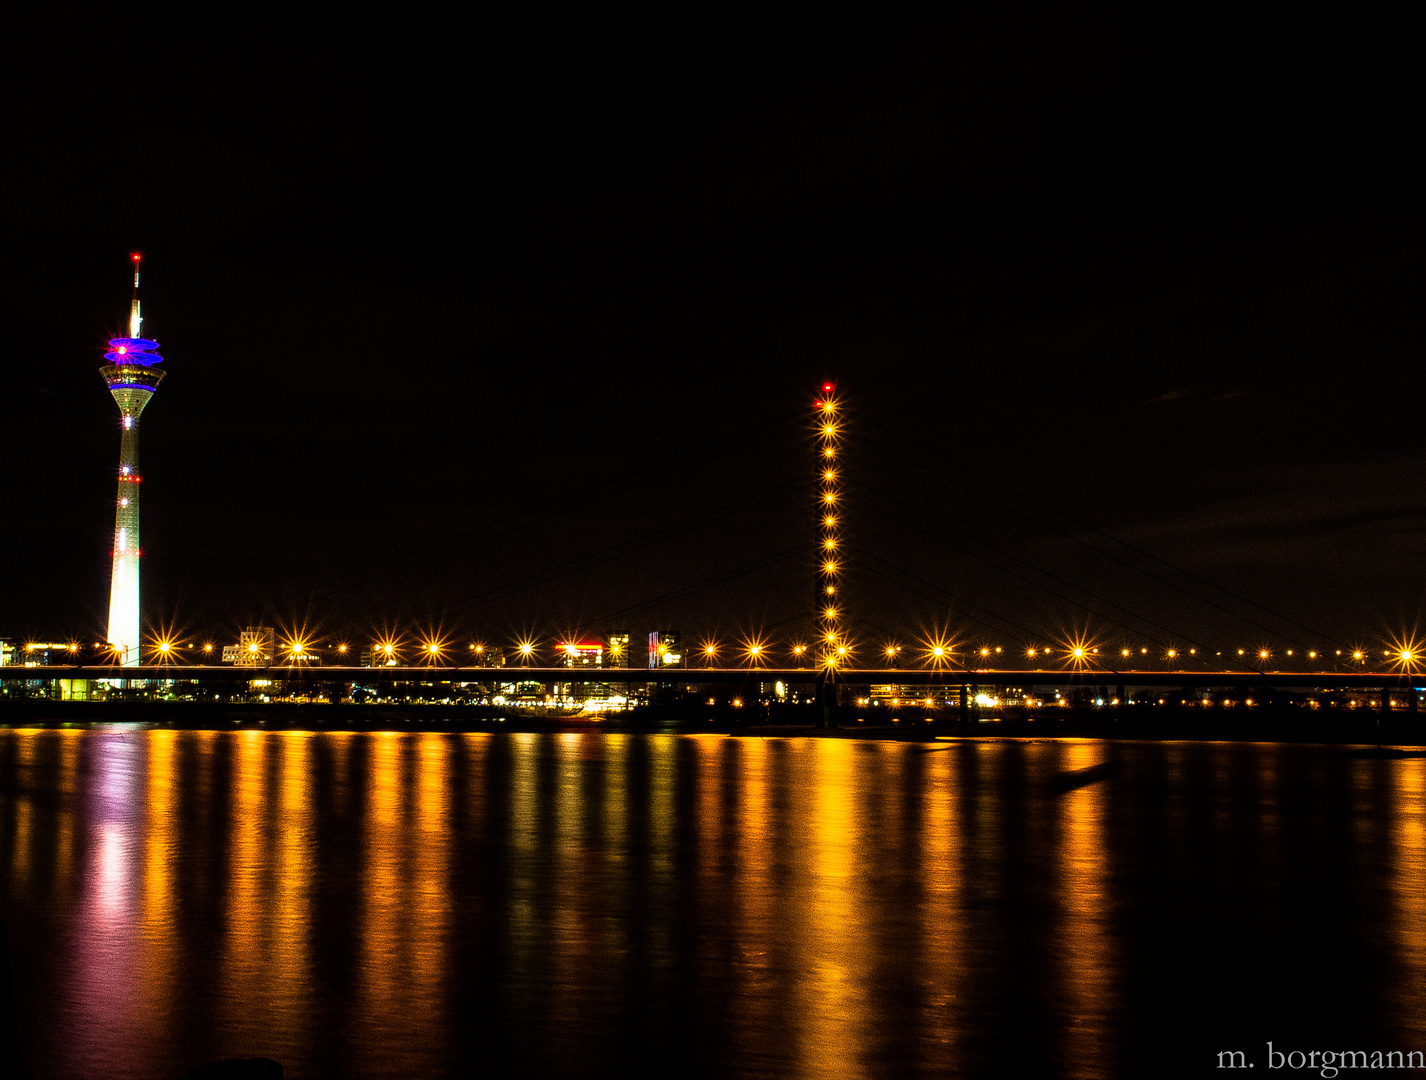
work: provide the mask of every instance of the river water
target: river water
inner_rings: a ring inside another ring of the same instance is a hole
[[[230,1056],[273,1057],[290,1077],[600,1076],[817,1077],[970,1076],[1115,1077],[1219,1075],[1219,1052],[1240,1050],[1258,1069],[1275,1065],[1273,1053],[1426,1051],[1426,759],[1368,760],[1332,746],[981,740],[917,744],[840,739],[581,734],[217,732],[111,728],[0,731],[0,865],[22,1059],[39,1078],[179,1078],[192,1066]]]

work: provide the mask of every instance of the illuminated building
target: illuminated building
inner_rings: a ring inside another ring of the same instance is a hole
[[[560,642],[556,644],[559,666],[568,667],[583,667],[587,666],[602,667],[604,647],[600,641],[583,641],[579,642]]]
[[[72,663],[77,649],[73,643],[63,642],[27,642],[17,656],[11,658],[10,663],[26,667],[49,666],[52,662],[65,663]]]
[[[661,667],[678,666],[683,662],[683,652],[679,633],[675,631],[655,631],[650,633],[648,638],[649,644],[648,667],[652,669]]]
[[[947,702],[945,688],[922,685],[888,685],[870,685],[868,692],[868,703],[873,706],[900,707],[920,706],[929,708],[942,706]]]
[[[817,655],[824,666],[837,666],[846,646],[843,624],[844,596],[842,590],[842,570],[844,558],[841,530],[842,514],[841,462],[842,424],[841,408],[832,383],[824,383],[814,406],[814,418],[816,425],[816,465],[818,481],[818,562],[816,607],[818,622]]]
[[[153,367],[163,359],[155,351],[159,343],[140,336],[142,320],[138,295],[140,255],[132,257],[134,277],[128,336],[111,340],[101,372],[120,410],[122,427],[115,528],[112,556],[111,598],[107,640],[118,664],[136,667],[140,662],[140,563],[139,506],[140,482],[138,440],[140,415],[166,373]]]
[[[630,636],[626,633],[608,635],[605,645],[608,666],[615,667],[627,667],[630,657],[630,651],[629,646]]]
[[[496,647],[491,647],[477,642],[470,647],[473,665],[479,667],[505,667],[505,657],[503,649]],[[371,666],[364,661],[362,666]]]
[[[360,655],[360,667],[386,667],[399,666],[401,658],[394,642],[387,641],[374,644],[364,649]]]
[[[276,649],[275,643],[276,637],[275,632],[271,627],[246,627],[240,634],[240,641],[238,645],[225,646],[222,655],[222,661],[237,666],[268,666],[272,664]]]

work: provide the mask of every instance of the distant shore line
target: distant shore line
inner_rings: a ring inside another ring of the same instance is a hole
[[[1337,707],[1307,709],[1287,703],[1224,710],[1144,705],[983,712],[963,720],[952,710],[875,710],[838,706],[819,720],[815,709],[784,710],[777,716],[734,715],[730,709],[644,708],[593,716],[478,706],[299,703],[164,702],[61,702],[34,699],[0,702],[0,727],[56,727],[121,724],[139,727],[218,731],[248,729],[367,732],[408,731],[716,734],[729,736],[847,738],[924,742],[993,737],[1296,742],[1360,745],[1384,743],[1426,747],[1426,721],[1419,712]]]

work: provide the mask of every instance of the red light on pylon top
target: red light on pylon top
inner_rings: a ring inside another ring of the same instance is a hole
[[[824,383],[822,388],[823,392],[829,394],[833,392],[835,388],[834,384],[830,383]]]
[[[141,254],[136,252],[131,254],[131,260],[136,264],[140,262],[141,258]]]

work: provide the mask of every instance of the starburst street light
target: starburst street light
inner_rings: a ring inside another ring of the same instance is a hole
[[[704,639],[700,644],[700,653],[704,661],[705,667],[711,667],[716,660],[721,647],[720,643],[713,639]]]
[[[1426,644],[1418,640],[1414,634],[1409,635],[1403,634],[1390,639],[1390,649],[1387,654],[1393,666],[1409,673],[1414,673],[1422,669],[1423,662],[1426,658]]]
[[[761,666],[766,662],[768,654],[768,646],[766,642],[755,634],[741,640],[741,655],[746,663],[755,667]]]
[[[180,649],[180,635],[175,625],[156,626],[146,642],[146,647],[154,662],[162,665],[181,662]]]
[[[373,643],[371,661],[374,666],[398,666],[401,660],[402,641],[393,634],[386,634]]]
[[[420,653],[423,662],[428,665],[433,665],[443,661],[448,648],[448,641],[437,631],[425,633],[420,639]]]
[[[1087,637],[1081,636],[1065,643],[1066,662],[1073,668],[1078,669],[1091,667],[1094,663],[1099,651]]]
[[[854,654],[854,648],[850,642],[840,639],[834,643],[828,643],[824,648],[820,657],[820,666],[826,669],[830,672],[834,672],[850,663]]]
[[[521,660],[522,665],[527,665],[535,652],[535,645],[533,640],[528,638],[517,641],[516,648]]]
[[[943,668],[950,663],[952,656],[952,642],[949,636],[937,630],[923,642],[922,653],[927,664],[934,668]]]

